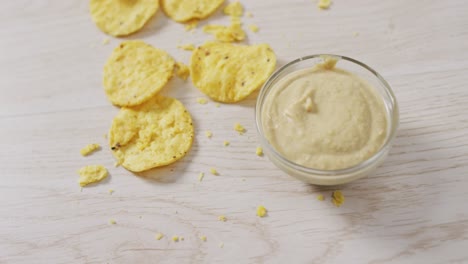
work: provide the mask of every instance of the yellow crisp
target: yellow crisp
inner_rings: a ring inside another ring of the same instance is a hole
[[[203,104],[201,105],[207,104],[208,101],[204,98],[197,98],[197,103],[199,104]]]
[[[109,195],[110,193],[111,195],[115,192],[114,191],[113,189],[109,189],[108,193],[109,191]]]
[[[267,209],[262,205],[260,205],[259,207],[258,205],[256,212],[257,216],[261,217],[265,217],[267,213]]]
[[[211,138],[213,134],[212,133],[212,132],[208,130],[208,131],[205,132],[205,134],[207,138]]]
[[[200,172],[198,176],[198,180],[201,182],[202,181],[204,177],[204,173],[202,172]]]
[[[215,168],[210,168],[210,173],[213,175],[217,176],[219,174]]]
[[[80,154],[83,156],[86,156],[94,152],[95,151],[100,149],[100,146],[101,145],[93,143],[95,144],[89,144],[80,150]]]
[[[189,43],[191,44],[179,45],[178,48],[180,49],[188,51],[192,51],[196,49],[195,48],[194,44],[193,44]]]
[[[246,35],[243,29],[242,28],[240,23],[235,23],[235,22],[230,25],[231,26],[215,25],[207,25],[203,27],[203,31],[206,33],[214,35],[217,40],[223,42],[234,42],[241,41],[245,39]]]
[[[103,82],[105,91],[108,98],[114,105],[121,106],[134,106],[139,105],[148,100],[158,93],[173,75],[174,61],[166,52],[151,46],[142,41],[124,41],[115,49],[105,65]]]
[[[276,57],[274,53],[267,44],[254,45],[250,46],[215,42],[207,42],[193,52],[190,65],[192,81],[195,86],[206,95],[219,102],[232,103],[240,101],[244,99],[263,84],[274,70],[276,66]]]
[[[225,15],[234,16],[235,16],[239,17],[243,15],[243,8],[240,2],[238,1],[236,1],[229,4],[225,7],[223,11]]]
[[[318,194],[320,195],[317,195],[317,200],[322,201],[324,201],[325,198],[324,197],[322,194]]]
[[[257,33],[259,31],[259,27],[256,25],[253,24],[249,25],[249,28],[252,32]]]
[[[175,66],[176,68],[176,74],[177,76],[185,81],[188,77],[190,75],[190,71],[189,67],[184,64],[180,62],[177,62]]]
[[[178,22],[185,22],[196,19],[197,20],[203,19],[211,15],[225,0],[161,0],[161,5],[164,12],[172,19]],[[155,2],[159,2],[154,0],[153,0]]]
[[[112,218],[109,222],[110,224],[115,225],[116,223],[117,222],[113,219]]]
[[[220,215],[218,218],[219,221],[226,222],[227,220],[227,219],[224,215]]]
[[[82,168],[78,171],[79,176],[79,183],[82,187],[92,183],[98,182],[104,179],[108,176],[108,172],[106,168],[104,166],[100,165],[90,165]]]
[[[223,144],[225,146],[229,146],[230,144],[230,142],[228,141],[224,141]]]
[[[319,8],[322,9],[327,9],[329,8],[331,4],[331,0],[319,0],[318,5]]]
[[[102,44],[105,45],[109,44],[110,43],[110,39],[109,38],[105,38],[104,40],[103,38]]]
[[[256,150],[256,155],[259,156],[263,156],[263,148],[261,147],[257,147]]]
[[[332,193],[332,201],[335,206],[339,207],[344,203],[345,199],[345,198],[341,191],[337,190]]]
[[[179,241],[179,237],[177,236],[173,236],[172,239],[172,241],[177,242]]]
[[[91,16],[96,25],[104,32],[114,36],[125,36],[140,30],[156,12],[159,7],[159,1],[151,0],[90,0],[90,8]]]
[[[164,236],[162,233],[158,233],[155,235],[155,239],[157,240],[161,240]]]
[[[207,240],[207,237],[203,235],[201,237],[200,235],[200,240],[204,242],[208,241]]]
[[[185,31],[190,31],[196,28],[198,24],[198,20],[193,20],[191,21],[186,24],[185,24],[184,28],[185,26]]]
[[[234,126],[234,130],[238,132],[241,135],[246,132],[246,130],[243,126],[238,123],[237,122]]]
[[[139,172],[173,163],[185,156],[191,147],[194,135],[194,130],[191,117],[189,113],[181,102],[172,98],[160,96],[155,96],[150,100],[143,104],[132,108],[122,108],[114,119],[109,134],[109,143],[113,154],[119,162],[120,160],[123,167],[134,172]]]

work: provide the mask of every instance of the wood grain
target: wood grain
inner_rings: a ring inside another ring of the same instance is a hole
[[[272,45],[278,56],[280,66],[297,57],[319,53],[333,53],[347,55],[371,65],[387,79],[395,91],[401,110],[400,129],[389,158],[376,172],[366,178],[345,186],[323,188],[304,184],[284,174],[265,158],[255,156],[257,137],[254,124],[255,95],[238,105],[198,105],[195,99],[203,95],[189,83],[174,79],[162,92],[180,99],[192,113],[198,134],[190,154],[177,164],[137,175],[113,166],[114,161],[103,138],[117,110],[107,102],[101,86],[102,68],[112,49],[121,40],[112,38],[110,45],[101,45],[105,37],[93,24],[88,13],[87,0],[17,0],[3,2],[0,11],[0,27],[3,34],[0,43],[0,173],[0,263],[380,263],[468,263],[468,87],[468,5],[463,0],[377,1],[366,0],[334,1],[329,11],[319,11],[313,1],[299,0],[241,1],[255,17],[243,19],[246,25],[254,23],[261,27],[258,34],[249,34],[249,43],[265,42]],[[143,30],[127,39],[142,39],[172,54],[176,59],[187,63],[190,53],[176,49],[177,45],[191,42],[199,45],[211,37],[198,30],[192,35],[184,31],[184,26],[170,21],[160,12]],[[79,191],[76,170],[87,164],[104,164],[112,176],[103,183]],[[79,149],[92,141],[102,144],[105,149],[86,158],[79,156]],[[348,199],[340,209],[330,203],[330,193],[340,188]],[[269,210],[268,218],[255,217],[255,208],[261,203]],[[247,133],[240,137],[232,128],[237,121],[247,127]],[[228,19],[219,13],[203,23],[227,23]],[[208,174],[209,167],[216,167],[221,174],[216,177]],[[172,235],[184,236],[185,240],[177,243],[170,241]],[[208,173],[202,183],[198,182],[198,172]],[[226,223],[216,220],[221,213],[229,219]],[[166,236],[158,242],[154,237],[160,231]],[[325,194],[325,202],[316,201],[317,194]],[[209,129],[214,137],[208,140],[203,133]],[[207,235],[208,242],[200,242],[199,235]],[[222,146],[225,139],[232,143],[229,147]],[[114,218],[118,224],[108,224]]]

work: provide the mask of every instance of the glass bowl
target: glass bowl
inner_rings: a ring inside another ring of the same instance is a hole
[[[351,58],[339,55],[325,54],[319,54],[300,58],[290,62],[279,69],[267,80],[261,90],[257,100],[255,113],[257,130],[259,135],[259,139],[265,153],[272,162],[279,168],[288,174],[298,179],[308,183],[319,185],[336,185],[350,182],[366,176],[381,164],[387,156],[394,140],[399,123],[399,111],[396,98],[389,85],[379,73],[363,63]],[[357,75],[365,80],[376,90],[376,94],[382,99],[386,110],[387,120],[387,134],[383,144],[380,149],[372,156],[366,160],[354,166],[348,168],[336,170],[323,170],[306,167],[293,162],[287,159],[278,152],[275,149],[268,141],[264,134],[262,118],[262,110],[264,106],[265,99],[269,96],[271,90],[278,81],[291,73],[299,70],[311,68],[322,62],[324,57],[330,57],[338,59],[337,67]]]

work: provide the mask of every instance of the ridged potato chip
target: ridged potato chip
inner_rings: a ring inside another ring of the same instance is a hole
[[[141,29],[157,11],[159,7],[159,2],[156,0],[90,0],[90,10],[92,18],[96,25],[105,33],[115,36],[125,36],[135,32]]]
[[[276,57],[270,46],[266,44],[254,45],[250,46],[244,45],[235,45],[228,43],[208,42],[194,50],[191,59],[191,75],[193,84],[206,95],[217,101],[228,103],[232,103],[240,101],[244,99],[263,84],[275,69],[276,63]]]
[[[148,100],[161,90],[165,84],[169,81],[173,74],[175,62],[165,51],[155,48],[141,41],[124,41],[115,49],[105,65],[103,83],[106,94],[108,98],[114,105],[121,106],[133,106],[138,105]]]
[[[184,157],[189,150],[193,142],[194,132],[191,116],[181,102],[172,98],[157,95],[142,105],[130,108],[122,108],[113,121],[109,134],[109,141],[113,154],[124,168],[134,172],[139,172],[158,167],[170,164]]]
[[[211,15],[218,8],[223,4],[224,0],[161,0],[161,4],[162,8],[167,15],[172,19],[178,22],[187,22],[191,20],[198,20],[203,19]]]

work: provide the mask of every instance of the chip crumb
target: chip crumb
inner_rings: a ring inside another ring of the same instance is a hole
[[[224,247],[224,243],[222,241],[219,245],[220,248],[223,248]]]
[[[238,132],[241,135],[245,133],[246,131],[246,130],[243,126],[238,123],[237,122],[234,126],[234,130]]]
[[[190,73],[190,71],[189,67],[184,64],[180,62],[176,62],[175,68],[176,70],[176,75],[180,78],[185,81],[189,77]]]
[[[256,25],[253,24],[249,25],[250,32],[251,31],[255,33],[257,33],[259,31],[259,27]]]
[[[117,223],[114,219],[110,219],[109,223],[113,225],[115,225]]]
[[[261,147],[257,147],[256,150],[256,155],[259,156],[263,156],[263,148]]]
[[[317,195],[316,199],[317,197],[317,200],[322,201],[326,200],[325,199],[323,195],[322,194],[318,194],[320,195]]]
[[[172,241],[177,242],[179,241],[179,237],[177,236],[173,236],[172,239]]]
[[[359,32],[354,32],[353,35],[354,37],[358,37],[359,36]]]
[[[102,44],[105,45],[109,44],[110,43],[110,39],[109,38],[105,38],[104,40],[103,38]]]
[[[203,105],[208,103],[207,99],[205,98],[197,98],[197,102],[198,104],[202,104]]]
[[[220,103],[216,103],[215,106],[215,107],[219,108],[220,107]]]
[[[208,241],[207,240],[207,237],[203,235],[201,237],[200,235],[200,240],[204,242]]]
[[[322,9],[327,9],[329,8],[331,4],[331,0],[319,0],[318,5],[319,8]]]
[[[339,207],[344,203],[345,199],[345,198],[341,191],[337,190],[332,193],[332,200],[333,204],[337,207]]]
[[[263,205],[259,205],[261,206],[258,206],[256,212],[257,216],[262,217],[262,218],[266,216],[267,212],[267,210]]]
[[[254,15],[250,12],[246,12],[246,16],[249,18],[252,18],[253,16]]]
[[[202,181],[204,177],[204,173],[202,172],[200,172],[198,176],[199,183],[200,182]]]
[[[230,144],[230,142],[229,141],[225,141],[223,142],[224,146],[229,146]]]
[[[229,4],[225,7],[223,11],[225,15],[240,17],[243,15],[243,7],[239,1],[236,1]]]
[[[81,187],[85,186],[89,184],[98,182],[102,180],[108,176],[108,172],[106,168],[104,166],[100,165],[89,165],[82,168],[78,171],[79,177],[79,183]]]
[[[118,167],[122,164],[119,162],[115,162],[114,165],[114,167]]]
[[[245,178],[241,178],[243,179],[241,180],[245,182],[247,180]]]
[[[214,168],[210,168],[210,173],[216,176],[220,175],[219,174],[218,171]]]
[[[80,187],[80,192],[84,191],[83,190],[83,187]]]
[[[219,25],[207,25],[203,27],[203,32],[214,35],[214,36],[218,41],[223,42],[238,42],[244,40],[246,36],[245,32],[242,28],[242,25],[238,19],[234,17],[231,17],[231,25],[227,26]]]
[[[183,241],[184,241],[184,237],[182,236],[180,236],[180,240]]]
[[[108,138],[108,134],[107,133],[103,135],[104,139],[107,139]]]
[[[108,193],[109,191],[109,195],[110,193],[111,195],[115,192],[114,191],[113,189],[109,189]]]
[[[196,49],[197,48],[193,45],[195,44],[188,43],[190,44],[181,45],[180,44],[177,48],[188,51],[192,51]]]
[[[224,215],[220,215],[218,218],[219,221],[226,222],[227,220],[227,219]]]
[[[197,26],[198,24],[198,20],[193,20],[191,21],[186,24],[185,25],[185,31],[190,31],[194,30]]]
[[[213,135],[211,131],[209,130],[208,129],[205,133],[205,134],[207,138],[211,138]]]
[[[96,151],[101,149],[100,145],[95,143],[91,144],[89,144],[80,150],[80,154],[83,156],[87,156],[92,153]]]
[[[161,240],[164,236],[162,233],[158,233],[155,235],[155,239],[157,240]]]

